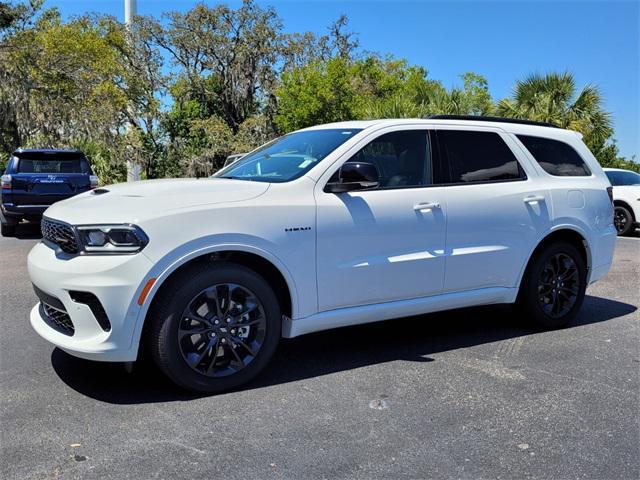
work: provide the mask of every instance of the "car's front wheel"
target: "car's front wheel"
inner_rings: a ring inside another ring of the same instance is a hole
[[[229,263],[216,263],[196,267],[180,273],[172,282],[158,293],[163,295],[153,304],[148,320],[147,340],[154,360],[163,372],[175,383],[190,390],[208,393],[214,393],[232,389],[253,379],[266,365],[275,351],[281,335],[281,313],[278,301],[273,291],[265,280],[255,272],[243,266]]]
[[[584,300],[587,278],[587,270],[584,258],[574,245],[566,242],[557,242],[545,246],[539,250],[531,260],[528,266],[520,289],[518,301],[522,311],[537,324],[546,328],[559,328],[566,325],[575,318]]]
[[[618,235],[621,236],[627,235],[631,230],[633,225],[633,217],[631,213],[628,209],[621,205],[616,205],[614,208],[614,224]]]

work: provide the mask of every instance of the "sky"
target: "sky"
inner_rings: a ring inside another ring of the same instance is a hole
[[[321,34],[327,33],[327,26],[344,13],[349,17],[349,29],[357,34],[363,49],[394,56],[427,68],[430,77],[449,87],[461,84],[460,74],[470,71],[486,76],[493,99],[500,99],[510,94],[516,80],[533,73],[544,73],[552,71],[573,72],[579,88],[587,84],[595,84],[603,94],[605,107],[612,115],[617,143],[622,155],[640,160],[640,1],[549,1],[545,0],[531,1],[398,1],[272,0],[257,2],[275,8],[284,25],[284,31],[311,31]],[[46,0],[46,7],[56,6],[65,17],[91,12],[107,13],[124,20],[124,0]],[[138,14],[158,17],[165,11],[177,10],[186,11],[198,2],[191,0],[137,0]],[[204,1],[210,5],[225,3],[237,8],[241,1],[231,0],[226,2]]]

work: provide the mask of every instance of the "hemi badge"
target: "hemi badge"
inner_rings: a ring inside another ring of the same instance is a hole
[[[285,232],[292,232],[303,231],[307,231],[311,230],[311,227],[287,227],[289,228],[285,228]]]

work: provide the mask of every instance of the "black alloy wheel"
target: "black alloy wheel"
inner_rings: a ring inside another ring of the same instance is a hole
[[[231,283],[213,285],[195,296],[184,310],[178,329],[178,342],[182,357],[190,367],[201,374],[211,377],[222,377],[234,374],[245,367],[254,360],[261,348],[266,334],[266,318],[263,306],[253,292],[242,286]]]
[[[560,328],[566,326],[577,316],[584,299],[587,283],[587,273],[586,259],[576,246],[565,241],[558,241],[540,247],[534,254],[527,267],[520,288],[517,303],[523,313],[536,324],[545,328]]]
[[[538,299],[541,307],[547,315],[553,318],[560,318],[567,314],[571,309],[575,305],[579,291],[579,274],[576,264],[570,256],[562,253],[558,253],[548,258],[541,272],[538,282]]]
[[[619,236],[625,235],[629,233],[632,227],[633,223],[633,218],[630,211],[626,208],[622,206],[614,206],[614,225]]]
[[[183,388],[202,393],[216,393],[230,390],[250,381],[265,367],[275,352],[281,336],[282,316],[278,300],[273,290],[264,278],[254,271],[244,266],[228,262],[207,262],[183,270],[168,280],[155,296],[147,317],[144,333],[147,348],[155,362],[167,377]]]

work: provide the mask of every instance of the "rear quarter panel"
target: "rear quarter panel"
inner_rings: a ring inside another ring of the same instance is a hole
[[[616,234],[613,222],[613,208],[607,192],[610,183],[597,160],[582,141],[579,134],[560,129],[556,132],[552,129],[546,129],[545,136],[568,144],[576,150],[588,166],[591,172],[590,176],[575,177],[550,175],[541,167],[524,146],[522,146],[537,174],[548,186],[551,198],[552,231],[563,229],[573,230],[581,234],[587,242],[588,263],[591,271],[601,271],[611,263],[615,246]]]

